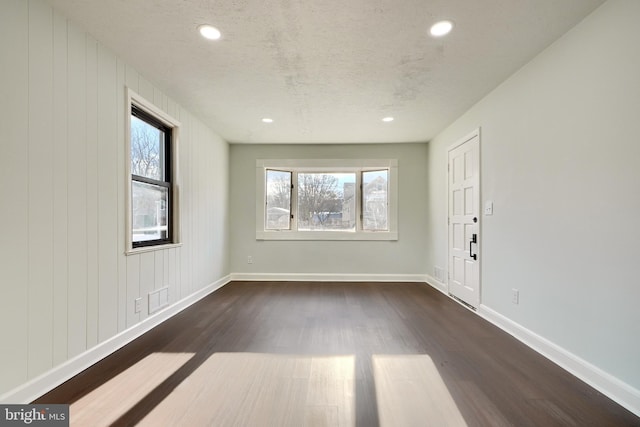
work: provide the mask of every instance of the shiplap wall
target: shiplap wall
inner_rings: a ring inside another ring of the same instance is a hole
[[[41,0],[1,0],[0,5],[0,206],[0,341],[0,395],[45,372],[147,318],[147,292],[168,285],[171,304],[228,275],[227,243],[228,167],[228,144],[84,31],[79,29]],[[182,123],[179,146],[182,247],[125,256],[125,87],[131,88]],[[134,299],[143,297],[143,312],[134,314]]]

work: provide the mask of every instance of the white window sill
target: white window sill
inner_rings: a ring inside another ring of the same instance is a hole
[[[125,253],[126,256],[139,254],[142,253],[163,250],[180,247],[182,246],[182,243],[172,243],[168,244],[151,246],[140,247],[138,248],[128,249]]]
[[[333,241],[394,241],[398,240],[398,233],[393,231],[389,232],[351,232],[329,231],[292,231],[284,230],[282,231],[256,231],[256,240],[297,240],[320,241],[324,240]]]

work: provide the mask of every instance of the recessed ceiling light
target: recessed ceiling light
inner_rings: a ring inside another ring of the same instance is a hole
[[[273,123],[273,119],[269,118],[264,118],[263,117],[262,122],[267,123]]]
[[[381,120],[384,122],[391,122],[395,119],[392,117],[386,117]]]
[[[201,35],[205,38],[212,40],[216,40],[220,39],[221,35],[221,32],[216,28],[210,25],[199,25],[198,29]]]
[[[435,37],[441,37],[448,34],[452,30],[453,26],[452,22],[447,20],[443,20],[438,22],[431,26],[430,31],[431,35]]]

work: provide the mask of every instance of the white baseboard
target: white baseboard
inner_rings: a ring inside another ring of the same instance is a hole
[[[448,290],[448,285],[442,282],[429,275],[425,275],[426,283],[448,296],[449,295]]]
[[[526,345],[608,397],[636,415],[640,416],[640,391],[568,351],[486,306],[481,304],[475,313],[511,335]],[[448,296],[448,286],[427,275],[427,284],[433,287]]]
[[[196,302],[230,282],[230,276],[226,276],[179,301],[148,317],[139,323],[54,368],[18,387],[0,396],[0,403],[24,404],[29,403],[81,372],[124,346],[161,323],[167,320]]]
[[[29,403],[104,358],[171,317],[233,280],[244,281],[332,281],[425,282],[448,296],[447,286],[428,275],[324,274],[273,274],[234,273],[224,277],[204,288],[147,318],[138,324],[99,344],[91,349],[67,361],[55,368],[0,396],[0,403]],[[477,314],[514,337],[635,414],[640,416],[640,391],[546,339],[525,328],[486,306],[480,305]]]
[[[636,415],[640,416],[640,390],[636,389],[597,367],[541,336],[533,332],[486,306],[480,305],[477,314],[511,335],[529,347],[547,358],[575,376],[610,398]]]
[[[323,282],[425,282],[427,276],[416,274],[333,274],[311,273],[231,273],[231,280],[238,281],[300,281]]]

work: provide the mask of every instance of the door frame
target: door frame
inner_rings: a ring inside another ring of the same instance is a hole
[[[482,303],[482,287],[481,283],[482,275],[482,248],[483,244],[482,197],[481,156],[481,128],[479,127],[447,147],[446,154],[446,169],[447,173],[446,178],[446,226],[447,244],[446,253],[447,258],[446,291],[450,298],[464,306],[473,310],[477,310]],[[450,292],[450,279],[451,275],[450,266],[450,247],[451,247],[449,227],[450,209],[450,200],[449,153],[453,150],[461,146],[476,137],[478,140],[478,204],[477,208],[478,216],[478,242],[476,245],[476,254],[478,254],[477,266],[478,268],[478,279],[477,283],[478,291],[478,307],[474,307],[467,303],[453,296]]]

